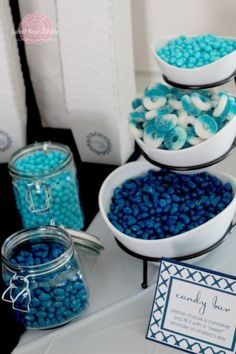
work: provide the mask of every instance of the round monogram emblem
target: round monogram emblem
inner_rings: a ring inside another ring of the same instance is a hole
[[[8,133],[4,132],[6,131],[0,130],[0,151],[3,152],[9,149],[12,145],[12,140]]]
[[[101,133],[97,132],[94,132],[87,135],[87,145],[91,151],[92,151],[98,155],[102,155],[109,154],[111,151],[112,147],[110,139]]]

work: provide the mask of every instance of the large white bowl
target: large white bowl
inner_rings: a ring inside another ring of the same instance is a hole
[[[236,136],[236,116],[228,123],[218,132],[210,138],[199,144],[185,149],[175,150],[154,149],[145,144],[141,139],[136,138],[136,142],[149,158],[156,162],[166,165],[170,166],[183,167],[191,167],[200,165],[208,163],[222,156],[229,150],[233,143]]]
[[[125,246],[132,251],[144,256],[151,257],[168,257],[172,258],[185,256],[197,253],[209,247],[218,241],[225,233],[233,220],[236,209],[236,181],[232,176],[212,170],[210,172],[219,178],[223,182],[230,182],[233,188],[234,197],[230,204],[220,213],[212,219],[205,223],[187,232],[169,238],[157,240],[148,240],[136,239],[121,232],[112,225],[107,216],[110,207],[111,201],[115,188],[122,185],[121,184],[125,181],[130,178],[145,174],[150,169],[160,170],[145,161],[139,161],[126,164],[118,168],[107,177],[102,186],[99,193],[99,205],[100,211],[105,222],[116,238]]]
[[[157,53],[158,50],[166,45],[168,41],[176,37],[165,37],[153,41],[151,45],[151,49],[156,60],[160,68],[163,73],[170,81],[184,85],[194,86],[211,84],[216,83],[229,77],[235,72],[236,68],[236,50],[219,59],[214,62],[204,66],[196,68],[190,69],[179,68],[169,64],[160,58],[160,57]],[[236,39],[231,37],[226,37],[230,39]]]

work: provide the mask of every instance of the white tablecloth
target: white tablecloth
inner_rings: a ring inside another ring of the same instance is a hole
[[[82,260],[90,290],[90,307],[82,318],[56,330],[40,331],[26,331],[12,354],[155,354],[180,353],[176,350],[150,341],[145,339],[155,288],[155,283],[159,267],[150,263],[149,268],[149,287],[145,290],[141,289],[142,273],[142,262],[124,253],[116,244],[112,235],[104,223],[99,212],[87,231],[99,236],[104,244],[105,250],[100,257],[84,256]],[[200,260],[196,261],[198,265],[231,274],[235,273],[236,232],[234,232],[222,245]]]

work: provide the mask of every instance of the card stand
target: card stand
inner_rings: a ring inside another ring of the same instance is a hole
[[[148,287],[148,262],[155,262],[159,263],[161,260],[161,258],[151,257],[144,256],[139,254],[132,251],[126,247],[116,238],[115,239],[119,247],[125,252],[131,256],[142,260],[143,262],[143,279],[141,285],[144,290]],[[196,253],[180,257],[172,258],[178,261],[185,261],[194,259],[198,257],[200,257],[214,250],[224,242],[230,234],[234,231],[236,224],[236,223],[232,223],[229,227],[224,235],[215,243],[209,247],[203,250]]]

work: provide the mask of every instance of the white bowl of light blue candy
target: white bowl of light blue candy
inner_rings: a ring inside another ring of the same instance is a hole
[[[127,235],[117,229],[110,221],[107,215],[109,211],[113,195],[116,188],[121,186],[127,179],[134,178],[146,174],[150,169],[155,170],[159,170],[159,168],[155,167],[146,161],[138,161],[126,164],[118,168],[109,175],[103,183],[99,193],[99,206],[101,214],[107,226],[115,237],[128,249],[141,255],[149,257],[168,257],[172,258],[192,255],[204,250],[218,242],[226,232],[230,226],[234,217],[236,208],[236,180],[231,176],[217,171],[209,170],[209,172],[218,178],[224,183],[229,182],[233,188],[233,198],[229,205],[221,212],[213,218],[201,225],[191,230],[169,238],[154,240],[150,240],[138,239]]]
[[[157,53],[161,48],[165,47],[167,43],[171,40],[176,39],[176,37],[166,37],[164,38],[160,38],[152,42],[151,47],[152,52],[162,72],[170,81],[184,85],[194,86],[211,84],[219,82],[226,79],[232,75],[236,70],[236,50],[235,50],[228,54],[213,62],[206,65],[189,69],[190,68],[183,68],[172,65],[162,59]],[[223,37],[226,39],[231,39],[236,40],[236,38],[228,37]]]

